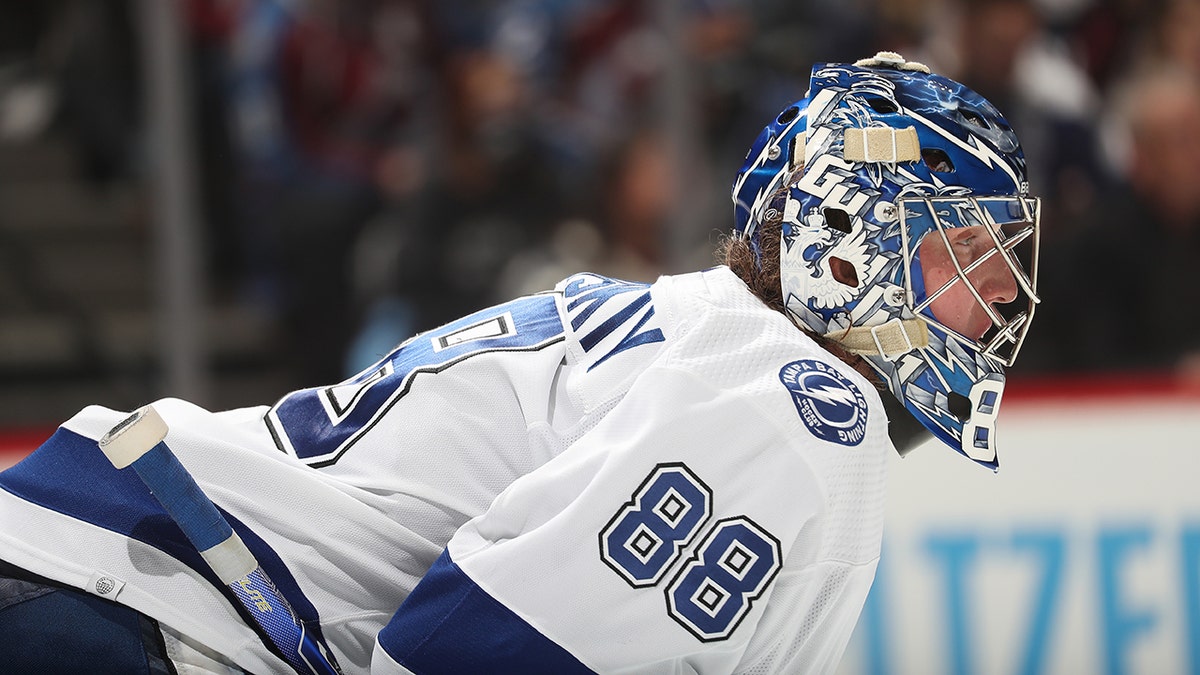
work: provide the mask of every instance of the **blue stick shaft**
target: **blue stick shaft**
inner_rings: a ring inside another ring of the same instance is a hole
[[[165,444],[161,442],[131,464],[139,476],[197,549],[203,552],[225,541],[234,534],[232,528]]]
[[[159,442],[130,465],[199,552],[207,551],[235,536],[232,528],[163,441]],[[289,605],[259,566],[251,574],[232,584],[230,588],[294,669],[301,673],[336,674],[340,672],[332,656],[307,633]]]

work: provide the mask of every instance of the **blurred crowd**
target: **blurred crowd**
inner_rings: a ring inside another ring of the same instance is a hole
[[[1200,370],[1200,200],[1200,0],[263,0],[188,0],[180,5],[187,35],[210,292],[241,297],[275,314],[287,335],[297,377],[304,383],[335,381],[378,357],[398,339],[515,294],[547,288],[569,273],[584,269],[633,280],[712,265],[711,243],[732,222],[728,188],[750,142],[773,114],[803,94],[813,61],[853,61],[882,49],[895,50],[979,91],[1006,113],[1024,142],[1034,192],[1044,198],[1040,285],[1044,299],[1017,369],[1026,373]],[[0,29],[6,52],[23,50],[51,64],[66,123],[87,155],[91,180],[116,180],[144,172],[135,2],[124,0],[67,0],[41,3],[9,2]]]

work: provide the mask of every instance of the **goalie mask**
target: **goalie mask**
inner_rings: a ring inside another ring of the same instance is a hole
[[[929,433],[982,465],[996,469],[995,422],[1005,380],[1004,367],[1011,366],[1034,314],[1040,202],[1028,196],[1024,156],[1013,130],[997,109],[974,91],[890,52],[853,64],[820,64],[813,68],[808,95],[784,110],[757,138],[733,186],[737,230],[760,256],[760,225],[765,221],[781,222],[780,275],[786,310],[800,325],[864,357],[912,418],[889,410],[893,431],[914,419]],[[911,449],[906,442],[895,442],[902,454]]]

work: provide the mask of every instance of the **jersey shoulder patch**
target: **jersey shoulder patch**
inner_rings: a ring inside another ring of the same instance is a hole
[[[831,365],[816,359],[801,359],[785,365],[779,372],[780,380],[790,393],[794,404],[805,426],[817,437],[823,440],[847,446],[855,446],[861,444],[866,432],[868,404],[865,397],[856,384]]]

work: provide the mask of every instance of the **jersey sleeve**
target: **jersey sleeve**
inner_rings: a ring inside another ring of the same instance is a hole
[[[784,428],[750,396],[715,388],[683,370],[657,366],[642,373],[623,399],[593,428],[546,465],[516,481],[494,501],[488,512],[460,528],[439,560],[379,635],[374,666],[375,672],[732,672],[743,658],[782,579],[792,582],[801,578],[785,572],[797,538],[823,505],[822,487],[795,445],[796,429]]]

